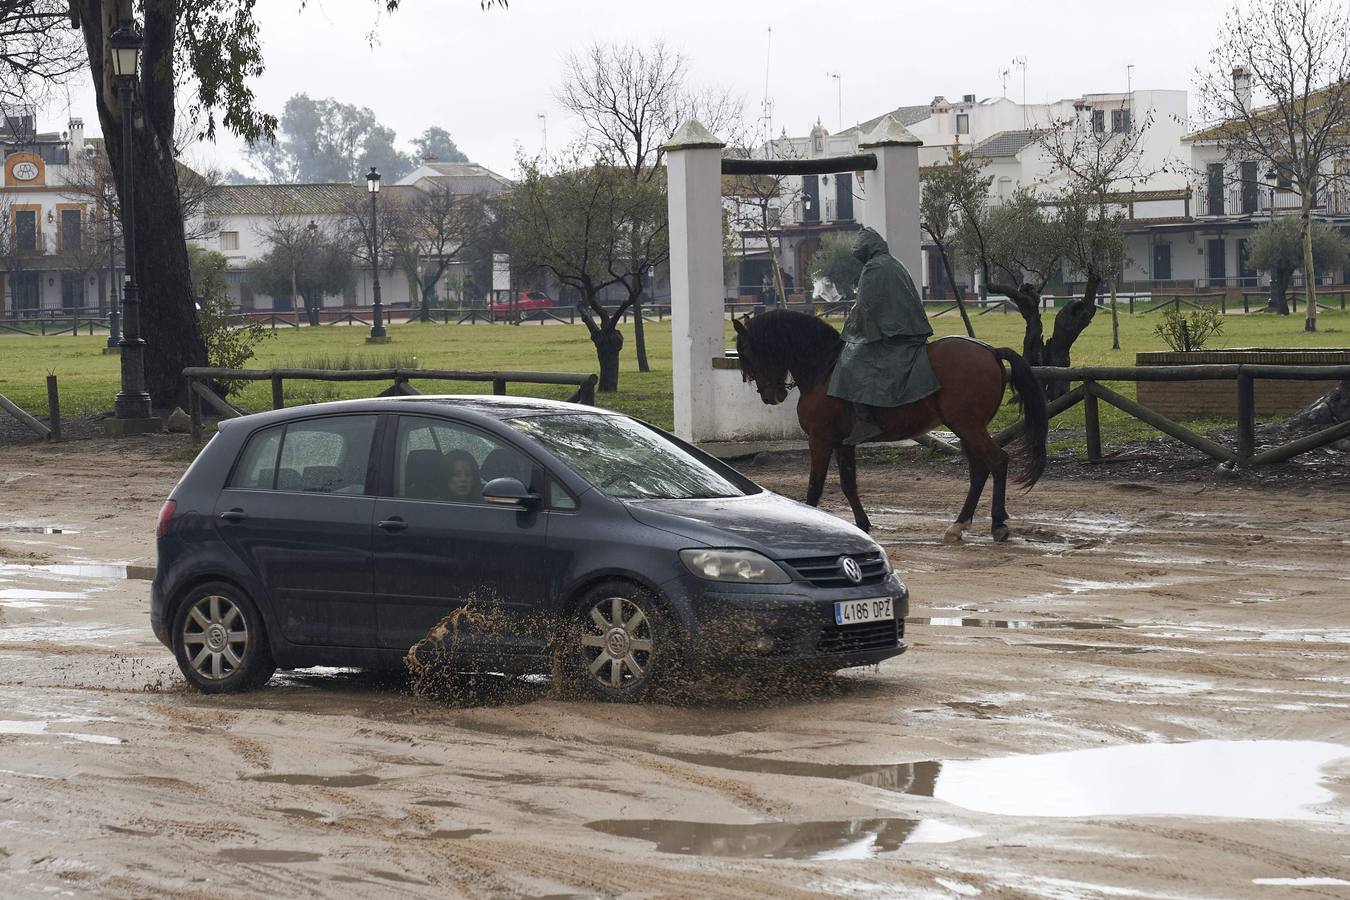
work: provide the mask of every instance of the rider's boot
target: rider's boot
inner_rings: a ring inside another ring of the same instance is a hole
[[[844,440],[844,444],[848,446],[855,446],[879,436],[885,430],[877,422],[871,407],[861,403],[853,403],[853,424],[851,432]]]

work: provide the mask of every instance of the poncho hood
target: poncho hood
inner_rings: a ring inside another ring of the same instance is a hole
[[[885,240],[877,231],[870,227],[864,227],[858,232],[852,247],[852,255],[861,262],[866,263],[872,258],[889,253],[889,247]]]

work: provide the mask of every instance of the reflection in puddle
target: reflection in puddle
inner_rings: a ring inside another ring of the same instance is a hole
[[[1262,819],[1304,819],[1318,816],[1310,808],[1334,798],[1321,784],[1320,767],[1350,756],[1350,747],[1325,742],[1212,740],[1175,744],[1145,744],[974,760],[925,761],[873,767],[834,765],[745,756],[691,755],[674,757],[694,764],[739,771],[848,780],[887,790],[935,798],[971,810],[1002,815],[1065,817],[1090,816],[1172,815]]]
[[[30,720],[0,720],[0,734],[40,735],[72,739],[80,742],[110,745],[122,744],[121,739],[111,736],[82,733],[49,731],[49,726],[54,723]],[[89,721],[83,719],[75,721]]]
[[[0,563],[0,575],[9,574],[38,574],[71,577],[140,580],[154,580],[156,567],[140,565],[91,563],[51,564],[37,563]]]
[[[806,762],[760,757],[711,754],[669,754],[673,758],[697,765],[728,770],[799,777],[829,778],[850,781],[894,792],[931,796],[943,763],[939,761],[925,761],[877,766],[842,765]]]
[[[470,838],[476,835],[489,833],[489,829],[475,828],[465,828],[461,829],[442,829],[431,832],[428,836],[429,838],[438,839],[458,840]]]
[[[975,836],[979,833],[945,823],[928,820],[885,818],[801,823],[775,822],[740,825],[691,822],[672,820],[604,820],[587,823],[587,827],[609,835],[652,841],[659,852],[688,855],[743,858],[799,859],[864,859],[895,850],[905,843],[945,843]]]
[[[1018,630],[1023,629],[1106,630],[1130,627],[1118,622],[1104,622],[1045,620],[1009,620],[978,618],[934,617],[907,617],[906,622],[912,625],[925,625],[949,627],[968,627]]]
[[[0,533],[39,534],[79,534],[78,530],[70,528],[47,526],[4,525],[0,525]]]
[[[219,851],[216,856],[230,861],[245,863],[282,863],[315,861],[322,858],[321,854],[311,852],[249,848],[233,848]]]
[[[1035,648],[1058,652],[1132,653],[1154,652],[1155,648],[1125,645],[1099,644],[1088,644],[1061,642],[1052,642],[1036,643],[1021,645]]]
[[[313,785],[335,787],[355,787],[373,785],[381,782],[385,779],[369,775],[320,775],[289,773],[243,776],[242,780],[270,783],[279,783],[293,785]]]

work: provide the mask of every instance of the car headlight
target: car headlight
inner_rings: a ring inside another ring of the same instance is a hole
[[[877,545],[887,574],[891,574],[895,571],[889,557],[888,553],[884,547],[880,545]]]
[[[748,550],[728,549],[688,549],[680,551],[680,558],[687,568],[698,577],[711,581],[722,582],[768,584],[790,584],[791,578],[780,566],[760,553]]]

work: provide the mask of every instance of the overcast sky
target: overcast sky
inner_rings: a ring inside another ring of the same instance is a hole
[[[774,132],[805,133],[818,117],[833,132],[840,122],[835,80],[826,73],[841,74],[845,127],[902,105],[927,103],[934,95],[991,97],[1005,92],[999,70],[1011,68],[1005,93],[1016,101],[1022,99],[1022,69],[1011,65],[1014,57],[1025,57],[1025,95],[1029,103],[1125,88],[1129,64],[1136,89],[1193,89],[1195,68],[1203,65],[1230,0],[1024,0],[1020,2],[868,0],[842,4],[796,0],[688,0],[667,4],[642,0],[511,0],[509,9],[480,10],[477,0],[403,0],[403,9],[377,20],[374,0],[311,0],[302,13],[297,0],[269,0],[258,5],[267,71],[254,87],[262,107],[279,114],[286,99],[297,92],[368,106],[406,142],[430,124],[445,127],[469,157],[507,175],[513,174],[516,144],[533,153],[541,149],[546,113],[549,145],[555,150],[578,132],[554,99],[565,57],[596,40],[646,43],[661,37],[688,56],[691,82],[726,88],[745,99],[746,118],[758,119],[766,89],[773,102]],[[90,87],[74,82],[47,110],[43,125],[63,129],[67,115],[82,115],[90,134],[97,132]],[[239,141],[223,136],[216,146],[197,146],[190,154],[194,163],[243,166]]]

